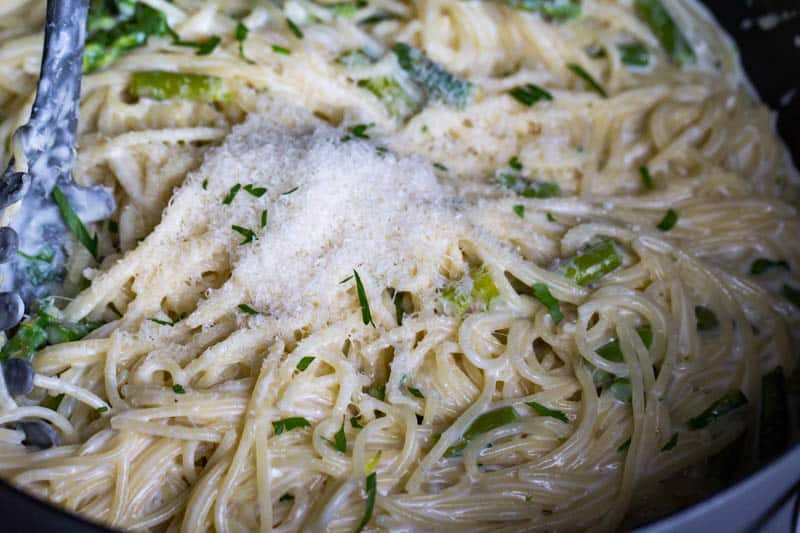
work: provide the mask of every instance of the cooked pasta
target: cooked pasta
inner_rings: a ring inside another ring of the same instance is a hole
[[[0,385],[0,475],[18,487],[112,528],[162,531],[611,530],[659,517],[720,489],[708,466],[733,448],[740,473],[760,461],[789,423],[769,410],[770,376],[794,372],[800,314],[798,176],[773,128],[774,117],[749,86],[731,40],[694,0],[425,0],[269,1],[112,0],[92,3],[80,112],[76,182],[109,187],[118,206],[111,220],[88,227],[100,237],[98,261],[73,238],[62,294],[41,304],[21,326],[50,332],[34,346],[9,335],[1,356],[32,358],[34,392],[13,397]],[[0,129],[7,163],[9,138],[29,114],[40,64],[44,2],[7,0],[0,7]],[[34,450],[21,421],[42,420],[57,431],[58,445]],[[146,31],[136,46],[114,49],[125,32]],[[24,250],[31,266],[47,271],[40,250]],[[53,337],[54,326],[82,333]],[[147,16],[168,26],[141,23]]]

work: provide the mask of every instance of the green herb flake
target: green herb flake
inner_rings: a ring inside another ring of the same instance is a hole
[[[272,51],[275,53],[283,55],[291,55],[291,50],[285,47],[278,45],[273,44],[271,47]]]
[[[101,414],[106,412],[110,409],[109,408],[108,406],[100,406],[95,409],[96,411],[97,412]]]
[[[695,63],[697,59],[696,55],[689,41],[680,30],[660,0],[635,0],[635,9],[638,17],[646,23],[676,64],[682,67],[686,65]]]
[[[305,36],[304,35],[300,28],[296,25],[296,23],[289,18],[287,18],[286,21],[287,25],[290,30],[294,35],[296,38],[301,39]]]
[[[342,453],[346,453],[347,449],[347,445],[346,436],[344,429],[344,422],[341,426],[337,432],[334,437],[334,446],[336,450]]]
[[[289,493],[285,493],[279,498],[279,502],[285,502],[294,501],[295,497],[291,494]]]
[[[286,196],[291,194],[295,192],[299,189],[299,186],[296,186],[291,189],[283,193],[281,193],[281,196]]]
[[[618,447],[617,450],[618,453],[622,453],[626,452],[629,448],[631,443],[631,439],[630,437]]]
[[[239,310],[249,315],[256,315],[260,313],[248,305],[243,303],[237,306]]]
[[[697,325],[697,329],[701,331],[708,331],[716,329],[719,325],[719,321],[714,311],[707,307],[698,305],[694,308]]]
[[[750,269],[750,275],[760,275],[773,268],[781,268],[789,272],[790,267],[787,261],[783,260],[774,261],[766,258],[758,258],[752,262]]]
[[[552,214],[548,212],[546,215],[548,221],[553,223],[557,222],[555,218]]]
[[[440,163],[436,162],[434,162],[433,165],[433,167],[440,171],[447,172],[448,170],[448,168],[444,165]]]
[[[622,63],[628,66],[639,67],[645,67],[649,65],[650,61],[650,53],[646,46],[641,43],[632,43],[628,44],[619,45],[619,49]]]
[[[269,210],[265,209],[261,212],[260,219],[260,227],[264,229],[267,225],[268,221],[268,211]]]
[[[232,225],[231,229],[236,232],[243,236],[245,238],[240,242],[240,246],[241,245],[247,244],[258,238],[257,237],[256,233],[249,229],[238,225]]]
[[[351,427],[358,429],[359,429],[363,428],[357,416],[354,416],[350,418]]]
[[[178,384],[174,384],[172,388],[172,389],[175,394],[184,394],[186,393],[185,389],[182,385]]]
[[[522,163],[520,161],[517,156],[513,156],[509,161],[509,167],[517,171],[521,171],[523,167]]]
[[[367,394],[381,401],[385,401],[385,385],[371,385],[366,391]]]
[[[356,530],[356,533],[360,533],[364,529],[371,519],[373,512],[377,490],[377,480],[376,473],[372,472],[366,477],[365,486],[366,498],[364,515]]]
[[[362,139],[366,140],[370,138],[367,132],[370,128],[374,127],[376,125],[373,123],[368,123],[366,124],[357,124],[349,128],[348,129],[348,134],[342,137],[341,141],[346,142],[354,138]]]
[[[424,395],[423,394],[418,388],[407,386],[406,389],[415,397],[420,399],[424,399]]]
[[[54,186],[52,192],[53,198],[58,207],[67,228],[75,235],[78,240],[91,254],[96,259],[98,259],[98,238],[96,234],[91,238],[86,228],[71,206],[67,198],[58,186]]]
[[[577,64],[572,63],[567,66],[574,74],[580,78],[595,92],[603,98],[608,98],[608,95],[605,90],[584,68]]]
[[[542,303],[548,310],[551,317],[556,324],[560,323],[563,318],[563,315],[561,311],[559,301],[552,296],[548,286],[542,283],[537,283],[532,286],[535,298]]]
[[[654,189],[655,183],[653,178],[647,166],[641,165],[639,169],[643,186],[645,189],[650,190]]]
[[[512,209],[515,214],[520,218],[524,218],[525,212],[525,206],[520,204],[516,204],[518,205],[514,205]]]
[[[784,284],[782,289],[784,297],[797,308],[800,308],[800,289],[792,286],[788,284]]]
[[[674,209],[669,209],[660,222],[656,226],[659,230],[664,231],[668,231],[673,228],[676,224],[678,220],[678,214]]]
[[[562,411],[554,410],[548,408],[542,404],[534,401],[529,402],[524,402],[529,406],[540,416],[547,417],[551,417],[561,421],[565,423],[569,423],[568,417]]]
[[[207,190],[209,181],[208,178],[205,178],[202,182],[201,186],[203,190]]]
[[[303,417],[290,417],[272,422],[274,433],[276,436],[289,431],[296,429],[306,428],[311,426],[310,422]]]
[[[223,200],[223,205],[230,205],[233,201],[237,194],[242,188],[241,184],[234,184],[229,191]]]
[[[509,93],[513,98],[524,105],[529,107],[540,101],[552,101],[553,97],[551,93],[544,89],[534,84],[529,83],[524,85],[516,87],[510,90]]]
[[[413,311],[413,304],[410,293],[403,291],[396,291],[393,298],[393,302],[395,307],[397,325],[402,326],[405,314]]]
[[[306,370],[311,364],[315,359],[315,357],[313,356],[305,356],[297,363],[296,368],[301,372]]]
[[[237,24],[235,31],[235,37],[238,43],[239,53],[240,58],[245,61],[249,63],[254,63],[246,57],[244,51],[244,43],[247,38],[249,34],[249,28],[243,23],[240,20]]]
[[[672,449],[677,445],[679,437],[679,435],[676,431],[671,437],[664,445],[660,450],[661,451],[668,451]]]
[[[354,276],[359,304],[361,308],[362,320],[365,325],[369,324],[375,327],[372,317],[366,293],[360,277],[356,270],[353,270],[353,276]]]
[[[243,191],[244,190],[251,195],[257,198],[259,198],[264,195],[267,191],[267,189],[263,187],[258,187],[252,184],[248,184],[243,187]]]
[[[687,424],[691,430],[695,430],[704,428],[716,420],[729,413],[747,404],[747,397],[739,390],[734,390],[728,392],[715,402],[699,415],[690,419]]]

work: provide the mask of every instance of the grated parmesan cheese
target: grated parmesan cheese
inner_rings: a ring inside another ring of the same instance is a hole
[[[457,245],[461,217],[448,203],[448,194],[435,175],[430,163],[419,158],[402,157],[376,150],[376,145],[359,139],[342,140],[346,133],[317,122],[300,122],[292,129],[275,123],[266,115],[254,115],[244,124],[236,128],[221,147],[214,150],[175,197],[170,209],[203,215],[211,242],[230,248],[233,265],[230,280],[221,288],[210,293],[193,318],[197,323],[212,321],[218,313],[203,313],[203,307],[220,311],[244,302],[264,314],[303,323],[323,323],[340,316],[343,309],[359,310],[352,281],[339,283],[357,270],[372,302],[388,287],[422,294],[435,290],[442,261]],[[242,245],[245,238],[231,228],[234,224],[255,232],[255,239]],[[268,189],[260,198],[245,191],[245,184]],[[242,187],[227,205],[222,200],[238,185]],[[197,226],[197,220],[180,226],[186,231]],[[267,227],[261,228],[263,210],[267,211]]]

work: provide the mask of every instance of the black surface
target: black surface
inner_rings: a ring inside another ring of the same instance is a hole
[[[800,0],[704,0],[705,4],[711,9],[719,22],[735,39],[739,47],[743,65],[761,97],[771,108],[779,112],[778,129],[794,157],[795,167],[800,166],[800,16],[789,20],[768,31],[759,30],[756,18],[768,14],[797,12],[800,8]],[[781,99],[793,89],[799,89],[786,107],[781,105]]]
[[[742,20],[753,20],[762,15],[774,12],[797,11],[800,7],[797,0],[705,0],[721,24],[728,30],[738,43],[745,68],[764,101],[772,108],[779,111],[778,129],[792,152],[796,163],[800,163],[800,89],[787,107],[781,107],[781,100],[790,90],[800,87],[800,46],[795,45],[795,36],[800,34],[800,18],[796,18],[769,31],[761,31],[755,23],[749,30],[742,27]],[[44,533],[82,532],[97,533],[110,531],[50,506],[40,500],[16,490],[0,480],[0,531],[34,531]],[[78,485],[76,491],[82,490]]]

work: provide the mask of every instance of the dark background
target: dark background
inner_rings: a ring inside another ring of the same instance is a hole
[[[758,90],[763,100],[773,109],[779,112],[778,129],[793,154],[796,167],[800,161],[800,89],[787,106],[781,106],[781,99],[792,89],[800,88],[800,16],[781,24],[769,31],[759,30],[755,18],[768,13],[780,13],[800,10],[800,2],[793,0],[705,0],[705,4],[712,10],[721,24],[728,30],[738,43],[743,63],[751,80]],[[28,495],[18,492],[0,480],[0,530],[9,531],[63,532],[78,531],[87,533],[108,531],[53,508]],[[752,26],[746,30],[741,24],[746,19],[752,20]],[[73,490],[80,491],[82,487],[76,486]]]

